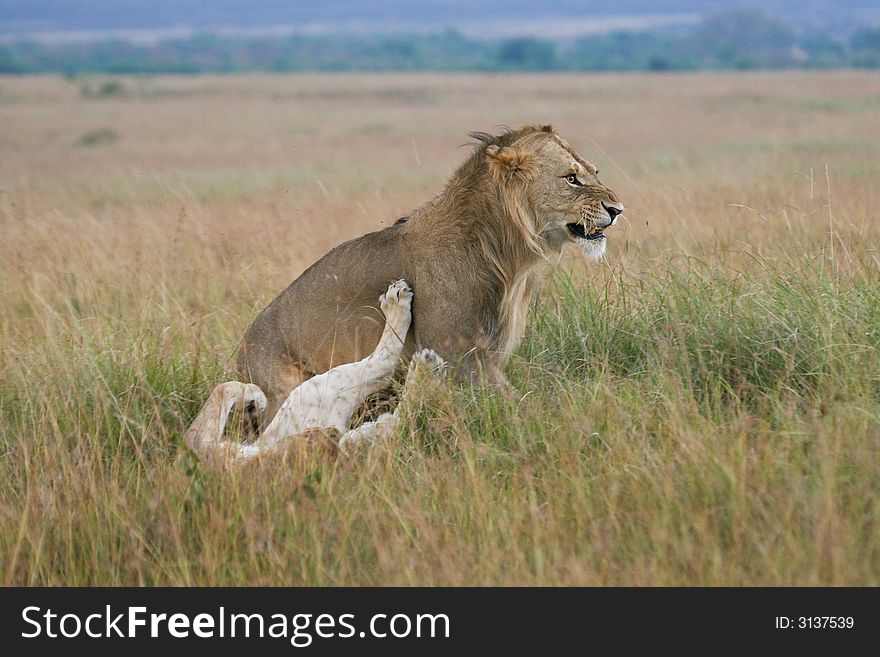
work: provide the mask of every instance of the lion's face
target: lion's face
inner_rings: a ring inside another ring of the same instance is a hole
[[[597,168],[577,154],[571,146],[554,134],[536,152],[531,194],[537,230],[551,251],[558,252],[567,244],[572,243],[579,247],[586,256],[598,259],[605,253],[606,239],[603,231],[613,224],[624,209],[616,194],[599,181]]]

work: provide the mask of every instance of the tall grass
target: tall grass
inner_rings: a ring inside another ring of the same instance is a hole
[[[4,584],[38,585],[635,584],[880,585],[880,268],[878,264],[877,189],[867,173],[826,187],[801,175],[752,176],[773,160],[800,167],[789,139],[797,124],[771,136],[779,146],[736,165],[710,150],[722,173],[706,172],[677,150],[682,199],[656,173],[624,165],[604,176],[630,202],[632,220],[613,233],[608,261],[598,267],[570,260],[550,271],[531,315],[527,337],[508,369],[512,394],[445,384],[430,388],[406,411],[401,435],[357,458],[334,460],[313,452],[223,472],[204,466],[185,450],[180,437],[213,385],[227,377],[232,353],[250,318],[303,266],[328,246],[375,224],[358,217],[358,203],[407,207],[422,198],[425,190],[388,197],[336,198],[336,179],[294,181],[269,173],[254,190],[230,197],[188,193],[184,173],[159,197],[121,196],[104,203],[115,172],[84,181],[68,166],[38,180],[39,156],[20,153],[17,162],[34,177],[24,180],[5,173],[0,215],[5,238],[0,251],[0,560]],[[734,78],[771,96],[793,93],[786,84],[757,77]],[[841,139],[865,129],[859,113],[834,128]],[[728,139],[720,127],[695,124],[696,139]],[[661,117],[667,96],[655,88],[642,100]],[[207,100],[196,98],[177,111],[205,113]],[[752,203],[765,218],[757,220],[731,203]],[[339,151],[331,138],[326,161],[338,163]],[[116,152],[107,162],[131,163],[131,154]],[[686,92],[697,77],[669,81]],[[707,90],[732,78],[701,79]],[[409,137],[400,152],[413,157]]]
[[[602,284],[587,284],[559,274],[545,289],[546,302],[535,309],[528,338],[510,372],[517,392],[512,397],[446,385],[408,414],[403,435],[360,459],[332,462],[316,457],[297,467],[274,461],[227,473],[203,468],[181,445],[181,434],[212,383],[223,378],[214,358],[178,337],[164,343],[147,323],[130,330],[87,331],[53,344],[42,354],[6,362],[1,400],[4,529],[0,539],[8,583],[43,584],[366,584],[571,583],[610,584],[875,583],[880,555],[880,478],[880,359],[877,354],[880,287],[875,275],[832,282],[822,270],[808,267],[784,281],[772,269],[743,282],[712,268],[699,265],[665,271],[638,285],[610,271]]]

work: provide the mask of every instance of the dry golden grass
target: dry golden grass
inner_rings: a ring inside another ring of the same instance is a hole
[[[0,553],[5,584],[255,584],[636,584],[880,584],[880,179],[880,79],[869,73],[792,73],[542,76],[264,76],[127,79],[122,97],[84,98],[75,83],[53,78],[0,78]],[[551,122],[589,159],[628,207],[625,221],[611,235],[606,263],[589,266],[570,256],[548,278],[524,345],[508,371],[519,395],[502,400],[485,391],[441,388],[410,414],[402,436],[360,460],[267,462],[230,473],[207,470],[186,453],[179,437],[212,386],[226,377],[237,342],[255,313],[328,247],[394,220],[434,194],[465,154],[466,132],[526,122]]]

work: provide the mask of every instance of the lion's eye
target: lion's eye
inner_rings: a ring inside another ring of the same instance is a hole
[[[569,174],[564,177],[569,184],[581,186],[582,184],[578,179],[576,174],[572,173],[573,174]]]

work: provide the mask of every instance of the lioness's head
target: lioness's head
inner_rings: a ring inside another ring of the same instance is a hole
[[[477,155],[484,154],[496,183],[519,204],[523,205],[525,229],[532,233],[541,250],[548,254],[560,252],[566,244],[576,244],[586,256],[599,259],[604,253],[606,246],[605,229],[612,225],[624,209],[616,194],[599,181],[597,168],[578,154],[569,143],[557,134],[551,126],[528,126],[496,136],[480,133],[471,134],[481,142]]]

